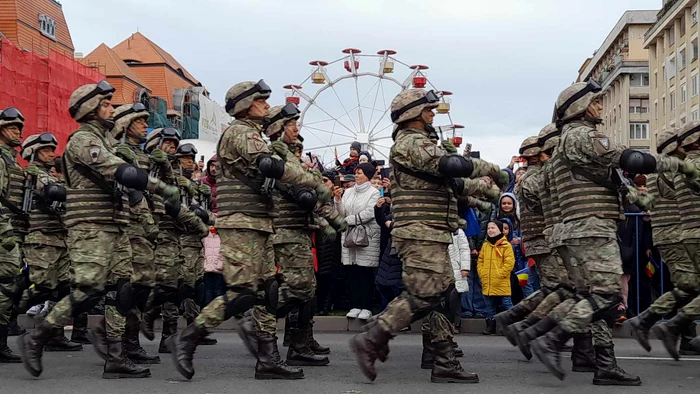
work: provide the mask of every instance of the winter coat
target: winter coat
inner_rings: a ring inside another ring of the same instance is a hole
[[[496,216],[497,210],[495,205],[491,203],[491,209],[487,212],[482,211],[478,209],[474,208],[476,213],[477,218],[480,224],[481,229],[480,234],[474,237],[468,237],[471,249],[481,250],[482,246],[486,239],[486,229],[489,221],[494,220]]]
[[[374,207],[379,197],[379,191],[370,185],[367,189],[362,192],[358,192],[357,186],[345,190],[341,202],[335,203],[338,212],[345,217],[347,223],[350,228],[359,225],[363,225],[367,231],[369,242],[367,247],[348,248],[342,247],[342,261],[343,265],[356,265],[366,267],[377,267],[379,263],[381,230],[375,220],[374,213]],[[344,244],[347,233],[347,231],[342,234],[341,245]]]
[[[340,172],[345,175],[353,175],[355,170],[359,164],[359,156],[355,157],[350,157],[344,160],[344,161],[340,169]]]
[[[512,246],[507,240],[504,236],[493,244],[488,241],[484,243],[478,258],[477,269],[482,285],[482,294],[485,296],[511,296],[511,288],[510,275],[515,262]]]
[[[462,278],[461,271],[465,270],[469,271],[471,267],[470,249],[468,241],[462,229],[458,229],[458,231],[452,234],[453,242],[449,245],[448,250],[450,258],[455,279],[455,285],[458,292],[461,293],[467,292],[469,288],[467,278]]]
[[[390,221],[394,218],[391,214],[391,208],[390,204],[385,203],[380,208],[375,205],[374,210],[375,220],[381,230],[380,245],[380,250],[384,251],[390,238],[391,230],[385,226],[385,221]]]
[[[206,176],[203,176],[202,183],[210,187],[211,191],[211,211],[216,214],[217,210],[217,204],[216,200],[217,192],[216,194],[217,189],[215,177],[210,174],[209,171],[210,164],[217,161],[216,156],[214,156],[207,162],[206,169]]]
[[[210,232],[208,236],[203,239],[204,255],[204,271],[206,272],[223,273],[223,258],[220,252],[221,243],[219,235],[215,232]]]
[[[318,265],[318,276],[328,276],[337,277],[340,275],[341,265],[341,254],[340,239],[330,240],[324,240],[321,233],[317,233],[316,240],[317,240],[316,249]]]
[[[512,241],[515,237],[514,231],[510,231],[508,235],[507,239],[512,245],[513,250],[515,258],[515,263],[513,271],[516,272],[525,268],[528,266],[528,262],[523,250],[522,246],[522,242],[518,244],[513,244]],[[501,221],[508,224],[510,229],[514,228],[511,220],[507,218],[502,218]]]
[[[382,286],[391,287],[403,288],[402,275],[402,263],[398,256],[396,251],[392,246],[392,241],[389,239],[381,257],[381,259],[375,280],[375,284]]]

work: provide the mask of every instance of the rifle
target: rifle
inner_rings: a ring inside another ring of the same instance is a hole
[[[36,182],[37,180],[35,176],[30,176],[25,179],[24,189],[24,193],[22,205],[22,211],[24,214],[28,214],[32,208],[34,196],[34,190],[36,187]],[[31,166],[35,158],[35,154],[36,153],[32,152],[29,163]]]
[[[155,178],[159,179],[160,168],[160,164],[155,162],[151,162],[149,170],[149,175]],[[164,140],[164,136],[162,132],[161,133],[160,138],[158,144],[155,149],[161,149]]]
[[[185,188],[181,187],[181,203],[188,207],[189,207],[189,196],[187,188]],[[183,175],[183,171],[182,167],[180,163],[178,163],[179,173],[180,177],[184,176]]]

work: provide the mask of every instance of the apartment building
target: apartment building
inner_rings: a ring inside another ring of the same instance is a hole
[[[699,94],[700,82],[698,63],[699,52],[698,45],[698,10],[699,4],[698,0],[665,0],[654,24],[645,35],[644,46],[649,52],[650,82],[651,122],[651,142],[654,147],[656,143],[656,134],[671,127],[682,127],[687,121],[700,120]]]
[[[596,80],[603,88],[604,123],[599,128],[618,143],[634,149],[648,151],[651,145],[650,126],[649,56],[644,44],[644,35],[656,21],[657,11],[635,11],[625,12],[599,48],[593,55],[584,62],[579,71],[578,81]]]

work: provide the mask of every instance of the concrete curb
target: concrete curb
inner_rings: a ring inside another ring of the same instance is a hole
[[[314,327],[314,331],[319,332],[361,332],[361,328],[364,324],[364,321],[357,319],[349,319],[343,316],[316,316],[314,319],[315,323]],[[460,333],[465,334],[480,334],[485,328],[485,319],[461,319]],[[18,316],[18,324],[24,328],[29,329],[34,327],[35,323],[33,318],[25,315]],[[230,319],[220,325],[216,330],[219,331],[228,331],[237,329],[237,324],[235,319]],[[613,335],[617,338],[630,338],[629,332],[621,327],[617,326],[613,328]],[[88,321],[88,327],[96,326],[100,320],[101,316],[97,315],[90,315]],[[420,333],[420,322],[414,322],[411,327],[411,333]],[[184,318],[179,318],[178,325],[179,329],[185,327],[187,324]],[[284,329],[284,319],[279,319],[277,325],[280,331]],[[155,325],[157,330],[161,330],[161,321],[157,320]]]

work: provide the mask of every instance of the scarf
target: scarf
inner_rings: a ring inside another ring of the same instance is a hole
[[[495,245],[499,240],[503,238],[503,236],[504,235],[500,234],[494,237],[488,236],[487,235],[487,240],[490,244]]]
[[[358,184],[356,183],[354,187],[355,187],[357,193],[363,193],[367,191],[372,185],[371,182],[368,181],[363,184]]]

